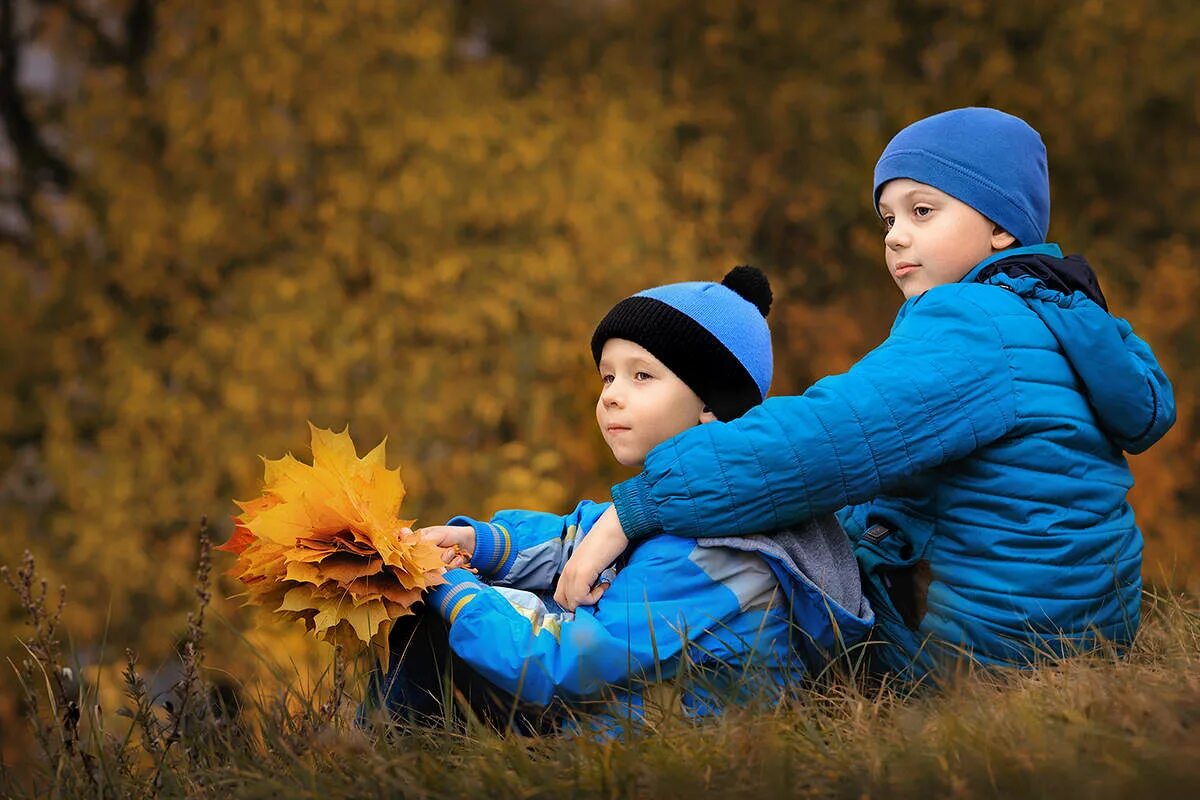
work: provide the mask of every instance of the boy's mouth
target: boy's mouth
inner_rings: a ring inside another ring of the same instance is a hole
[[[894,273],[897,278],[903,277],[920,268],[920,265],[912,262],[897,262],[894,266]]]
[[[613,435],[629,431],[630,427],[619,425],[612,424],[604,426],[606,433]]]

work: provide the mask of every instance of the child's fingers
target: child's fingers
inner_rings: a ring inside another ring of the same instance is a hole
[[[417,533],[423,540],[443,548],[458,548],[468,556],[474,551],[474,529],[469,526],[443,526],[430,526],[419,529]],[[443,552],[443,561],[447,560],[446,554]]]
[[[581,604],[594,604],[595,600],[589,600],[593,595],[598,599],[595,584],[606,565],[611,565],[627,546],[628,542],[614,509],[610,507],[595,523],[573,552],[564,567],[555,590],[554,599],[565,609],[573,611]]]
[[[428,526],[417,530],[417,535],[424,540],[438,545],[447,546],[444,542],[448,534],[447,526]]]
[[[581,570],[568,562],[555,588],[554,599],[562,607],[568,611],[574,611],[579,603],[589,592],[592,582],[591,580],[580,575]]]
[[[579,605],[590,606],[595,605],[605,592],[612,585],[608,582],[600,582],[580,601]]]

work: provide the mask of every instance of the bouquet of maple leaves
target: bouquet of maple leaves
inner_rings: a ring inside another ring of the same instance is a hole
[[[385,440],[360,460],[347,428],[339,434],[310,425],[313,462],[310,466],[288,454],[277,460],[266,460],[262,496],[236,504],[241,508],[231,539],[218,549],[238,555],[231,573],[245,584],[247,602],[263,606],[290,620],[302,620],[308,631],[328,642],[376,645],[386,664],[388,637],[395,619],[410,613],[425,589],[444,583],[442,548],[425,541],[409,529],[413,521],[398,518],[405,491],[399,472],[385,467]]]

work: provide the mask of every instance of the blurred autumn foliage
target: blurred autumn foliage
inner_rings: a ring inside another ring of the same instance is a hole
[[[766,268],[776,287],[777,394],[802,391],[813,379],[848,366],[884,336],[901,297],[883,272],[881,231],[870,207],[871,166],[891,134],[919,116],[960,105],[993,104],[1024,117],[1042,132],[1050,153],[1054,203],[1050,236],[1096,265],[1114,309],[1152,343],[1176,385],[1180,421],[1166,440],[1134,463],[1149,579],[1200,585],[1200,451],[1196,439],[1200,209],[1200,6],[1185,0],[984,3],[980,0],[865,0],[853,3],[709,0],[388,1],[0,0],[0,563],[15,564],[26,547],[71,591],[66,620],[82,660],[115,659],[130,644],[150,660],[170,655],[189,602],[197,519],[207,513],[224,539],[234,499],[255,495],[261,462],[304,447],[309,419],[371,443],[386,436],[409,489],[406,512],[427,524],[512,504],[562,510],[577,496],[602,497],[620,474],[593,428],[595,380],[586,344],[595,321],[618,299],[649,284],[717,276],[744,260]],[[0,651],[14,652],[17,613],[0,593]],[[300,657],[292,632],[262,633],[265,651]],[[229,600],[217,606],[236,631],[253,622]]]

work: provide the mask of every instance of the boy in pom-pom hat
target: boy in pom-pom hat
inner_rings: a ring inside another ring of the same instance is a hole
[[[708,526],[749,532],[835,511],[855,543],[881,641],[869,647],[879,667],[915,678],[940,673],[965,658],[986,665],[1023,665],[1084,650],[1104,641],[1127,646],[1138,627],[1143,542],[1126,495],[1133,481],[1124,453],[1140,453],[1164,435],[1176,417],[1171,386],[1152,353],[1127,322],[1110,314],[1094,273],[1085,261],[1046,242],[1050,204],[1046,151],[1039,134],[1024,121],[993,108],[961,108],[925,118],[904,129],[887,145],[875,168],[873,203],[884,224],[886,268],[906,298],[887,339],[844,374],[824,378],[799,397],[775,397],[735,421],[684,432],[646,456],[643,473],[613,488],[614,511],[600,520],[563,572],[556,595],[567,608],[594,598],[591,578],[628,543],[664,530],[678,536],[703,535]]]
[[[790,682],[867,633],[872,621],[848,539],[832,516],[819,517],[793,531],[728,539],[715,527],[703,538],[654,537],[628,553],[623,564],[601,576],[606,593],[596,605],[566,614],[550,597],[560,567],[609,505],[584,501],[568,515],[503,510],[486,523],[462,516],[423,532],[431,541],[466,552],[478,574],[457,566],[446,571],[447,583],[429,593],[426,611],[392,631],[391,652],[403,654],[386,675],[375,673],[372,687],[376,700],[398,714],[440,715],[444,673],[451,672],[456,691],[480,714],[501,725],[512,719],[523,730],[540,730],[571,707],[599,711],[598,719],[641,719],[645,684],[683,676],[682,705],[688,715],[712,714],[726,700],[758,694],[777,695]],[[621,464],[638,466],[653,447],[686,429],[715,420],[731,421],[762,402],[772,379],[772,348],[766,318],[772,298],[768,279],[753,267],[736,267],[721,283],[693,282],[656,287],[619,302],[600,322],[590,343],[601,381],[596,413],[603,438]]]

